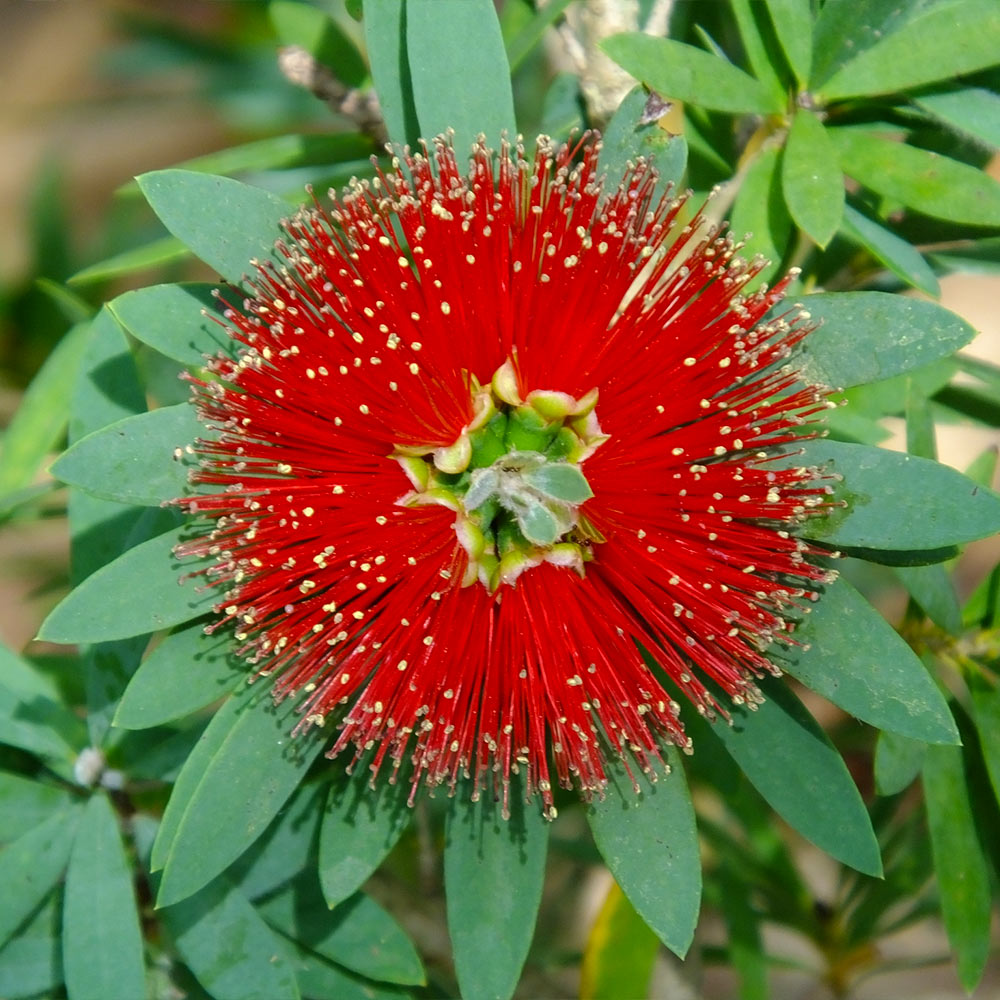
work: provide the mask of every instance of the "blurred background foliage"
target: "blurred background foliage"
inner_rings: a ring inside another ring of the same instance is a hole
[[[147,966],[116,971],[152,996],[451,996],[458,989],[445,926],[440,844],[447,799],[425,802],[346,916],[331,917],[303,876],[322,854],[316,781],[304,785],[261,840],[205,893],[154,914],[148,857],[170,785],[205,726],[205,714],[113,739],[96,763],[78,751],[103,739],[93,714],[84,725],[85,674],[63,648],[28,643],[43,613],[69,585],[64,497],[44,471],[68,431],[67,399],[85,347],[81,331],[102,303],[140,285],[215,277],[158,221],[129,177],[169,164],[233,176],[296,204],[307,182],[321,190],[367,172],[382,136],[359,94],[371,84],[358,1],[14,3],[4,5],[1,212],[11,222],[0,236],[0,410],[6,428],[0,467],[4,602],[0,698],[0,872],[12,888],[0,915],[0,997],[59,996],[88,977],[66,957],[99,946],[80,934],[98,886],[111,886],[100,913]],[[673,176],[702,196],[717,187],[709,212],[773,261],[771,271],[803,269],[793,294],[830,289],[904,291],[942,300],[988,330],[971,351],[843,394],[851,403],[830,420],[834,437],[939,457],[995,487],[1000,400],[996,308],[1000,254],[1000,41],[993,0],[628,2],[498,0],[497,10],[513,78],[517,125],[525,135],[606,126],[623,99],[634,122],[652,88],[674,105],[642,134]],[[683,965],[665,950],[603,868],[579,810],[567,809],[554,827],[539,921],[518,995],[599,997],[950,996],[1000,989],[990,912],[997,893],[1000,772],[1000,576],[994,539],[931,566],[845,564],[846,575],[883,609],[948,693],[964,748],[932,747],[863,726],[818,697],[803,695],[842,752],[867,804],[883,851],[884,881],[859,874],[821,853],[780,820],[707,733],[689,767],[705,868],[704,904],[696,942]],[[177,359],[132,341],[147,403],[165,405],[185,399]],[[226,954],[210,944],[236,925],[248,932],[257,956],[226,979]],[[276,933],[292,955],[276,969],[261,961]],[[932,875],[942,856],[971,862]],[[82,788],[95,780],[103,790],[83,805]],[[26,701],[46,710],[24,719]]]

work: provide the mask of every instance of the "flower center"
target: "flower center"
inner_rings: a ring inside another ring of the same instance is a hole
[[[433,449],[397,448],[394,454],[415,488],[398,502],[404,506],[442,505],[456,512],[455,534],[469,557],[463,587],[479,582],[493,594],[502,584],[513,585],[522,572],[546,562],[573,568],[582,576],[585,562],[592,558],[591,546],[605,540],[579,509],[593,494],[580,465],[608,438],[601,431],[594,411],[598,394],[595,388],[579,399],[559,391],[537,390],[520,399],[512,363],[505,362],[485,387],[472,377],[474,417],[451,446]]]

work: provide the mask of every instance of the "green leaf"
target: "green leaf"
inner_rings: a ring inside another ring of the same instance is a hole
[[[252,260],[271,261],[282,267],[286,262],[275,249],[275,242],[284,236],[282,222],[292,214],[288,204],[269,192],[226,178],[178,169],[169,169],[146,173],[136,178],[142,193],[167,229],[226,280],[237,283],[253,271]]]
[[[959,743],[958,732],[946,702],[921,660],[875,608],[842,577],[827,588],[795,633],[796,642],[804,643],[779,654],[781,668],[855,717],[871,725],[929,743]]]
[[[121,252],[83,269],[72,276],[69,280],[70,285],[83,285],[101,282],[131,275],[143,271],[156,269],[189,257],[190,251],[181,241],[172,236],[167,236],[135,248]]]
[[[593,496],[593,492],[579,467],[569,463],[559,462],[549,462],[536,468],[525,469],[523,473],[524,480],[535,489],[549,497],[570,503],[579,504]]]
[[[829,131],[838,149],[842,170],[866,188],[926,215],[958,223],[977,226],[1000,226],[1000,183],[982,170],[942,155],[902,143],[883,139],[863,129],[841,127]]]
[[[876,259],[908,284],[935,297],[940,297],[940,287],[937,277],[920,252],[907,241],[897,236],[846,203],[841,226],[841,234],[854,243],[863,247]]]
[[[485,789],[476,802],[455,797],[445,819],[444,871],[448,928],[461,995],[468,1000],[511,997],[515,989],[532,939],[542,890],[549,833],[548,824],[536,802],[523,802],[520,782],[513,782],[501,793]],[[510,819],[501,817],[504,804],[496,799],[509,797]]]
[[[814,89],[845,64],[876,44],[884,37],[896,30],[910,18],[938,0],[913,0],[903,5],[896,0],[828,0],[821,7],[814,25],[814,56],[810,90]]]
[[[797,465],[820,466],[845,478],[835,489],[836,498],[846,500],[848,507],[834,510],[830,515],[809,520],[802,531],[809,537],[835,546],[879,550],[937,550],[1000,532],[1000,497],[951,468],[929,460],[879,448],[817,439],[803,442],[804,454],[783,460]]]
[[[77,751],[86,743],[86,731],[79,719],[64,706],[42,694],[13,690],[0,682],[0,744],[17,747],[41,757],[65,776],[67,768],[58,766],[58,761],[67,764],[74,759]]]
[[[122,330],[108,310],[103,308],[92,323],[90,336],[70,400],[69,440],[71,444],[96,430],[125,417],[146,411],[146,401],[129,345]],[[119,555],[125,548],[147,537],[163,516],[163,512],[144,512],[70,489],[68,503],[68,515],[71,537],[71,581],[76,585]],[[142,654],[146,642],[142,637],[124,642],[100,644],[81,650],[90,744],[99,748],[104,743],[116,702]]]
[[[0,947],[5,944],[48,894],[61,877],[69,859],[80,816],[76,808],[54,812],[42,823],[29,830],[0,852],[0,882],[3,886],[4,905],[0,910]]]
[[[887,796],[898,794],[910,785],[921,772],[928,744],[892,732],[882,731],[878,737],[874,762],[875,787],[878,795]]]
[[[63,980],[60,932],[61,890],[56,889],[23,927],[18,935],[0,950],[0,995],[9,1000],[32,997],[56,995]]]
[[[575,74],[565,71],[555,75],[546,93],[542,105],[540,134],[548,135],[557,140],[567,140],[573,132],[583,130],[582,98],[579,86],[579,80]]]
[[[354,44],[332,18],[322,11],[306,4],[284,0],[273,0],[268,6],[268,13],[282,46],[296,45],[303,48],[320,63],[332,71],[341,82],[352,88],[360,87],[367,79],[368,73],[365,63]]]
[[[560,534],[560,529],[555,517],[543,504],[532,499],[525,499],[516,514],[518,526],[527,540],[539,545],[546,546],[555,543]]]
[[[665,754],[672,773],[652,783],[648,777],[630,776],[624,763],[612,758],[605,766],[609,778],[604,799],[591,801],[586,813],[596,845],[614,877],[643,920],[669,949],[683,959],[691,944],[699,913],[701,893],[701,871],[695,815],[679,754],[671,748]]]
[[[598,168],[605,176],[606,193],[612,191],[625,175],[629,163],[634,163],[641,157],[653,162],[659,174],[653,202],[663,195],[669,185],[679,185],[687,163],[687,144],[683,136],[672,136],[656,123],[640,124],[648,96],[645,89],[640,86],[633,89],[620,104],[603,133]]]
[[[893,571],[914,601],[937,626],[956,636],[961,628],[961,611],[951,576],[947,569],[939,564],[923,566],[894,567]]]
[[[369,897],[359,893],[332,910],[328,908],[311,872],[298,879],[288,888],[258,905],[259,912],[271,925],[302,946],[357,973],[378,980],[405,985],[422,985],[426,980],[421,962],[411,942],[394,918]]]
[[[541,40],[547,28],[556,22],[573,0],[552,0],[543,6],[539,6],[507,43],[506,50],[510,71],[513,74]]]
[[[740,979],[739,1000],[769,1000],[771,995],[768,983],[768,961],[761,938],[759,912],[751,901],[752,895],[749,873],[734,866],[732,862],[720,864],[713,876],[719,883],[719,904],[727,929],[729,958]]]
[[[484,133],[489,147],[496,148],[503,132],[513,143],[517,134],[509,67],[493,0],[408,0],[406,7],[406,41],[414,102],[422,136],[429,139],[453,128],[455,152],[461,164],[479,133]]]
[[[781,111],[783,102],[768,92],[756,79],[725,60],[695,47],[672,39],[656,38],[640,33],[623,33],[603,40],[600,45],[604,52],[628,72],[665,98],[683,101],[707,109],[733,113],[768,113]]]
[[[222,317],[223,304],[214,296],[218,286],[202,283],[181,283],[153,286],[124,293],[110,302],[108,307],[119,322],[137,339],[170,358],[192,367],[203,366],[206,354],[212,356],[220,352],[232,354],[233,342],[210,316]],[[211,315],[202,315],[205,310]]]
[[[861,872],[878,877],[882,873],[878,843],[860,795],[839,753],[799,700],[780,683],[766,682],[760,683],[766,699],[755,711],[732,707],[732,726],[720,721],[711,728],[756,789],[782,818],[811,842],[845,864]]]
[[[73,846],[66,878],[63,912],[63,961],[67,990],[70,997],[145,997],[143,946],[132,876],[124,851],[115,814],[104,792],[96,792],[87,802]]]
[[[786,86],[780,74],[784,68],[780,51],[774,43],[774,37],[769,30],[767,10],[763,4],[749,0],[730,0],[729,5],[736,23],[741,43],[754,77],[765,88],[773,102],[778,105],[786,100]]]
[[[183,403],[129,417],[93,432],[79,440],[58,459],[51,468],[52,474],[64,482],[101,498],[134,505],[158,506],[165,501],[177,498],[189,492],[188,472],[192,463],[177,457],[175,451],[193,442],[206,428],[199,420],[194,406]]]
[[[843,214],[844,202],[843,178],[838,165],[836,150],[826,130],[818,118],[808,110],[798,110],[793,119],[782,160],[782,182],[784,195],[792,218],[821,248],[825,248],[838,229]]]
[[[57,643],[98,642],[144,634],[185,622],[208,611],[221,597],[213,588],[198,590],[202,585],[188,580],[182,584],[180,578],[196,569],[199,564],[189,561],[179,564],[172,551],[190,529],[183,526],[135,546],[90,576],[62,600],[44,621],[38,638]],[[136,583],[142,580],[141,597],[136,590]]]
[[[758,253],[771,263],[762,273],[763,280],[770,280],[779,270],[792,233],[792,221],[787,211],[780,189],[781,180],[780,165],[781,152],[776,146],[763,149],[748,167],[739,188],[732,208],[730,230],[736,240],[745,240],[744,254],[751,257]]]
[[[65,808],[69,803],[69,794],[64,788],[4,771],[0,771],[0,845],[15,840],[40,824],[56,812]]]
[[[955,314],[934,303],[881,292],[841,292],[810,295],[801,300],[809,315],[821,325],[804,340],[802,372],[806,380],[843,388],[877,381],[916,369],[949,355],[970,342],[976,333],[973,327]]]
[[[984,762],[996,799],[1000,804],[1000,687],[978,671],[970,672],[966,679],[972,703],[972,712],[981,747]]]
[[[294,738],[290,734],[297,720],[299,704],[293,697],[272,708],[270,688],[248,685],[218,710],[201,740],[206,752],[191,754],[174,789],[181,792],[176,805],[172,796],[160,828],[153,860],[154,867],[164,867],[157,905],[170,905],[194,893],[240,856],[262,833],[298,785],[314,758],[323,749],[324,741],[316,730]]]
[[[938,3],[922,10],[896,29],[846,63],[818,88],[817,99],[825,102],[897,92],[993,66],[1000,62],[1000,24],[994,0],[962,0],[958,2]]]
[[[810,0],[766,0],[774,30],[798,83],[803,87],[807,84],[811,73],[812,55],[812,37],[813,21]]]
[[[359,768],[353,776],[343,772],[333,779],[324,809],[319,846],[319,874],[321,886],[328,905],[334,906],[358,890],[391,850],[412,821],[412,811],[407,802],[411,787],[404,772],[396,777],[395,783],[389,785],[387,777],[376,779],[372,788]]]
[[[227,629],[215,635],[206,635],[204,619],[175,630],[156,646],[132,677],[115,714],[114,724],[125,729],[141,729],[161,725],[192,713],[229,694],[233,689],[239,676],[246,673],[246,668],[232,653],[233,639]]]
[[[322,813],[322,797],[326,787],[316,784],[301,785],[276,816],[262,837],[253,844],[227,871],[227,878],[238,885],[242,894],[253,901],[269,894],[299,874],[315,866],[316,847]]]
[[[976,831],[966,781],[961,747],[928,747],[922,774],[929,830],[941,901],[942,914],[949,941],[956,958],[959,980],[970,994],[979,982],[988,957],[990,945],[990,885],[988,869]]]
[[[647,997],[654,962],[660,945],[659,940],[642,919],[617,884],[612,883],[598,916],[590,930],[584,952],[581,970],[580,1000],[604,1000],[611,997]]]
[[[300,994],[293,967],[284,942],[274,934],[244,895],[224,878],[218,878],[186,900],[159,910],[158,914],[171,936],[183,961],[210,995],[228,1000],[298,1000]]]
[[[995,150],[1000,148],[1000,94],[983,88],[970,87],[957,89],[950,88],[936,94],[926,94],[914,99],[916,106],[935,117],[938,121]]]
[[[298,983],[304,995],[316,1000],[408,1000],[411,994],[393,986],[379,984],[353,974],[286,939],[286,948],[292,952],[292,961]]]
[[[89,336],[90,323],[74,326],[62,339],[49,356],[25,393],[19,406],[3,434],[0,455],[0,494],[28,486],[42,466],[48,453],[56,448],[65,432],[67,424],[66,400],[70,395]]]
[[[407,6],[395,0],[363,0],[365,41],[378,100],[390,141],[398,145],[414,144],[420,137],[406,48],[407,21]]]

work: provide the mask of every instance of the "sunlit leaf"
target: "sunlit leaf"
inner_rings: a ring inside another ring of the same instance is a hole
[[[633,76],[666,98],[685,101],[704,108],[734,113],[754,112],[765,113],[780,110],[780,103],[776,95],[769,94],[756,79],[725,60],[683,42],[636,33],[623,33],[606,39],[600,44],[604,52]]]

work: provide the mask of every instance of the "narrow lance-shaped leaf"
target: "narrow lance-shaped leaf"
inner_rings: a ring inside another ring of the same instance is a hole
[[[970,324],[952,312],[936,304],[881,292],[844,292],[809,295],[800,300],[811,319],[819,325],[803,343],[803,372],[808,379],[840,389],[881,380],[919,368],[951,354],[971,341],[977,332]]]
[[[394,0],[364,0],[363,7],[364,14],[363,21],[366,45],[379,104],[387,128],[390,141],[399,145],[415,143],[421,130],[418,125],[406,46],[406,25],[407,5]]]
[[[70,796],[68,790],[47,782],[0,770],[0,845],[14,840],[36,827],[69,804]]]
[[[940,295],[940,285],[936,276],[919,251],[908,242],[872,220],[850,205],[846,203],[840,232],[852,242],[861,245],[876,259],[907,283],[936,298]]]
[[[331,906],[341,902],[360,888],[389,852],[412,821],[412,811],[407,803],[411,785],[400,775],[394,784],[380,782],[372,789],[359,768],[355,775],[342,774],[332,782],[324,809],[319,844],[319,876],[326,902]]]
[[[110,302],[108,307],[117,320],[137,339],[165,355],[189,366],[202,366],[205,355],[213,356],[220,352],[230,353],[234,346],[213,316],[221,320],[224,306],[213,294],[216,290],[216,285],[201,283],[181,283],[152,286],[124,293]]]
[[[141,997],[145,995],[145,981],[143,947],[132,877],[124,851],[115,814],[106,795],[98,791],[87,803],[74,844],[66,879],[63,919],[63,957],[68,995],[72,997]]]
[[[957,89],[951,87],[937,94],[924,94],[913,102],[920,108],[951,127],[995,149],[1000,148],[1000,94],[981,87],[973,87]]]
[[[69,858],[80,815],[79,809],[55,810],[41,823],[28,831],[0,851],[0,882],[3,886],[4,905],[0,910],[0,949],[60,879]]]
[[[254,270],[250,260],[272,261],[281,266],[286,262],[275,249],[275,242],[283,235],[282,221],[292,214],[291,206],[269,192],[226,178],[178,169],[168,169],[143,174],[137,180],[144,196],[169,231],[227,280],[237,283]]]
[[[20,405],[4,431],[0,453],[0,495],[27,486],[42,466],[46,455],[58,445],[67,423],[66,399],[69,395],[88,341],[90,324],[81,324],[71,329],[51,353],[25,393]]]
[[[634,779],[641,784],[638,794],[633,788],[633,780],[620,762],[608,765],[609,781],[604,799],[592,801],[588,812],[588,820],[597,846],[617,882],[644,921],[675,954],[683,958],[690,946],[697,922],[701,897],[701,869],[694,812],[679,755],[671,749],[666,756],[672,772],[652,783],[645,777]]]
[[[903,143],[883,139],[865,130],[847,127],[830,130],[840,154],[841,166],[845,173],[876,193],[893,199],[923,214],[957,223],[979,226],[1000,226],[1000,183],[982,170],[939,154]]]
[[[883,796],[898,794],[912,783],[920,774],[928,744],[895,733],[884,731],[879,734],[875,752],[874,765],[875,784],[877,793]]]
[[[952,469],[935,462],[879,448],[816,439],[803,443],[804,453],[781,461],[813,465],[844,478],[834,489],[834,497],[846,501],[846,506],[805,524],[805,535],[833,546],[882,550],[938,550],[1000,532],[1000,497]]]
[[[257,841],[227,870],[226,878],[239,886],[240,892],[252,901],[265,897],[298,875],[314,869],[319,826],[325,789],[324,784],[302,784],[275,817],[262,837]]]
[[[57,460],[50,471],[58,478],[95,496],[123,503],[153,506],[182,495],[188,490],[188,472],[192,465],[184,450],[204,429],[193,406],[185,403],[129,417],[93,432],[77,442]]]
[[[961,747],[929,747],[922,771],[928,822],[945,926],[957,962],[959,978],[964,988],[971,993],[979,982],[989,954],[990,928],[990,882],[988,869],[976,831],[966,781]]]
[[[326,904],[310,871],[292,882],[287,888],[257,905],[266,920],[283,934],[306,948],[359,974],[373,979],[405,985],[421,985],[426,981],[422,965],[414,947],[396,920],[370,897],[359,893],[332,910]]]
[[[261,834],[294,790],[324,744],[315,731],[293,739],[291,733],[297,719],[297,700],[289,698],[275,709],[270,708],[270,690],[251,690],[254,696],[233,697],[217,712],[205,735],[205,741],[214,751],[207,760],[190,758],[182,773],[197,769],[193,780],[185,776],[187,797],[181,796],[176,810],[168,809],[160,835],[166,838],[163,876],[158,897],[159,905],[169,905],[194,893],[235,860]]]
[[[803,86],[807,84],[811,73],[812,57],[812,34],[813,20],[811,6],[809,0],[766,0],[774,29],[798,83]]]
[[[57,993],[64,980],[62,965],[60,924],[62,893],[58,886],[20,929],[18,935],[0,951],[0,995],[16,1000],[23,997],[50,996]]]
[[[509,788],[511,819],[505,820],[500,817],[500,806],[489,793],[482,795],[476,803],[455,801],[447,817],[444,864],[448,924],[462,996],[472,1000],[512,996],[530,945],[540,902],[548,840],[548,825],[536,802],[522,803],[516,782]]]
[[[628,72],[666,98],[681,100],[709,109],[733,113],[766,113],[780,110],[780,101],[751,76],[722,58],[678,41],[634,33],[623,33],[606,39],[600,44],[605,53]]]
[[[129,729],[140,729],[164,724],[193,712],[228,694],[234,688],[238,676],[247,671],[232,654],[232,636],[226,631],[213,636],[205,633],[205,622],[200,620],[188,626],[175,630],[156,646],[132,677],[115,714],[115,725]]]
[[[994,0],[961,0],[961,2],[929,5],[896,30],[887,34],[876,44],[862,51],[820,86],[818,97],[825,102],[859,96],[868,96],[902,91],[938,80],[947,80],[997,64],[1000,60],[1000,22]]]
[[[851,714],[872,725],[929,743],[957,743],[958,733],[943,696],[918,657],[875,608],[843,578],[828,587],[794,634],[799,646],[792,646],[778,661],[786,671]]]
[[[793,119],[782,160],[782,180],[784,195],[793,219],[820,247],[825,247],[838,229],[843,214],[844,192],[842,175],[838,165],[836,151],[824,127],[817,117],[807,110],[800,110]]]
[[[781,176],[781,149],[773,147],[763,149],[747,168],[735,200],[731,214],[731,228],[734,238],[745,242],[744,253],[750,256],[759,254],[770,262],[762,273],[764,280],[771,280],[781,268],[782,259],[792,233],[792,220],[788,213],[780,190]]]
[[[158,914],[169,932],[183,961],[211,996],[238,998],[242,1000],[298,1000],[300,994],[286,947],[241,892],[224,878],[219,878],[190,898],[159,910]]]
[[[483,133],[490,147],[496,148],[503,132],[513,142],[517,134],[509,67],[493,0],[408,0],[405,10],[407,55],[413,90],[413,99],[422,137],[429,138],[453,129],[455,148],[461,163],[478,134]]]
[[[200,590],[195,582],[189,579],[182,585],[181,577],[198,568],[198,563],[179,563],[172,553],[187,529],[181,527],[135,546],[77,586],[48,616],[40,629],[39,638],[60,643],[98,642],[144,634],[187,621],[208,611],[220,596],[211,590]],[[135,589],[137,579],[144,582],[140,600]]]
[[[810,841],[844,863],[864,873],[877,876],[882,873],[878,845],[865,805],[840,755],[807,710],[792,693],[777,683],[762,683],[765,701],[752,712],[737,708],[732,709],[733,725],[720,721],[711,728],[758,791],[787,822]]]

